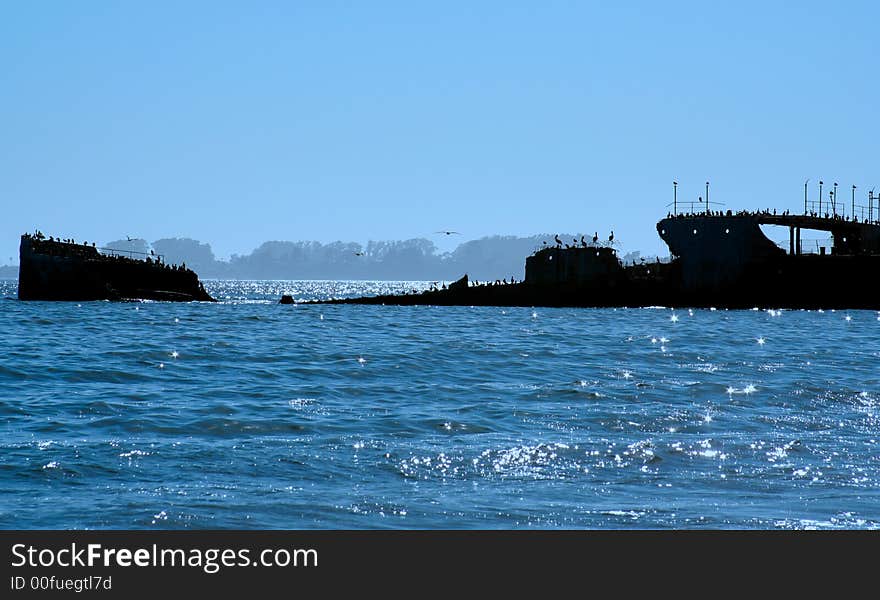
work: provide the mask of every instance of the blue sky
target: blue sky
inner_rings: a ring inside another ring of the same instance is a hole
[[[874,3],[464,2],[238,2],[59,2],[3,3],[0,13],[0,264],[17,262],[18,235],[31,230],[101,243],[127,235],[148,238],[187,236],[211,243],[218,256],[248,252],[265,240],[358,241],[430,237],[446,250],[452,240],[433,235],[440,228],[461,231],[458,241],[489,235],[613,230],[624,251],[663,252],[654,225],[672,198],[672,179],[679,180],[679,200],[693,199],[712,181],[711,199],[732,208],[802,208],[804,179],[838,181],[847,193],[853,183],[861,194],[879,181],[878,150],[880,10]]]

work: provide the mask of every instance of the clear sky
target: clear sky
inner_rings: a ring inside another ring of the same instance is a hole
[[[664,252],[654,227],[672,198],[672,179],[679,180],[679,200],[694,199],[711,180],[711,198],[733,209],[771,207],[803,210],[803,180],[839,182],[848,201],[852,183],[861,195],[880,180],[880,9],[875,2],[451,2],[322,2],[3,2],[0,11],[0,264],[17,263],[18,235],[31,230],[101,243],[122,237],[192,237],[211,244],[219,257],[248,252],[265,240],[359,241],[429,237],[448,249],[450,240],[432,234],[439,229],[457,229],[456,242],[493,234],[613,231],[625,251]]]

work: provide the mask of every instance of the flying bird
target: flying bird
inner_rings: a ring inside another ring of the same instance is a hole
[[[438,231],[434,233],[449,235],[456,234],[460,234],[459,232],[455,231]]]
[[[354,254],[357,256],[362,256],[365,254],[362,252],[355,252]]]

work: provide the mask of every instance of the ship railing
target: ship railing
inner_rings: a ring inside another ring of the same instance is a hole
[[[160,254],[153,254],[130,250],[125,250],[102,247],[97,250],[102,254],[106,256],[127,258],[133,260],[138,260],[143,261],[148,258],[158,262],[164,262],[164,255]]]
[[[833,238],[802,238],[800,241],[800,246],[798,250],[798,254],[809,254],[818,255],[822,253],[822,248],[825,248],[825,251],[830,254],[830,250],[833,245]],[[779,247],[788,252],[789,248],[787,243],[784,244],[778,243]]]
[[[683,214],[685,215],[690,214],[697,215],[715,212],[721,207],[726,205],[724,203],[712,201],[706,202],[701,199],[697,201],[676,201],[665,205],[669,209],[668,213],[674,215]]]
[[[852,221],[854,216],[858,222],[866,224],[880,224],[880,207],[872,204],[864,205],[840,202],[833,202],[829,200],[822,201],[809,201],[807,204],[807,215],[824,218],[833,218],[838,217],[848,221]]]

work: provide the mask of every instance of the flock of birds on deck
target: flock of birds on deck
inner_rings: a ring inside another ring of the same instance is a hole
[[[557,248],[562,248],[563,246],[567,249],[576,248],[579,246],[584,248],[599,245],[599,241],[598,232],[595,232],[592,238],[592,244],[588,244],[584,236],[582,235],[579,242],[575,237],[572,244],[564,244],[557,234],[554,236],[555,246]],[[612,229],[605,246],[610,247],[614,245],[614,233]],[[544,248],[548,247],[548,243],[545,241],[541,242]]]

